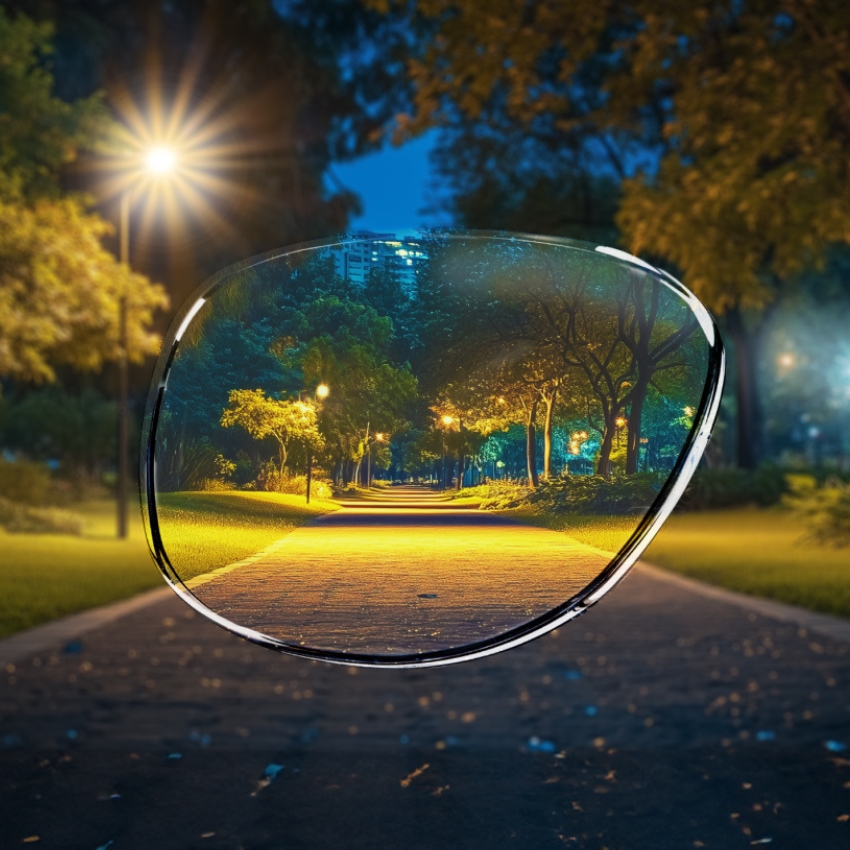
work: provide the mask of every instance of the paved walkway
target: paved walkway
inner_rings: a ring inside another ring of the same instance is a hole
[[[585,587],[608,564],[608,558],[560,533],[524,525],[488,512],[456,507],[429,488],[394,487],[369,500],[344,502],[342,508],[288,534],[262,558],[192,587],[201,602],[228,619],[277,638],[314,647],[375,653],[412,653],[461,645],[494,636],[555,608]]]
[[[850,661],[850,645],[671,582],[638,568],[598,606],[558,632],[515,650],[454,667],[420,671],[355,670],[299,660],[249,645],[196,615],[175,597],[149,605],[74,640],[9,664],[0,677],[0,848],[31,846],[64,850],[183,850],[189,848],[344,850],[550,848],[645,850],[770,847],[791,850],[839,850],[850,846]]]

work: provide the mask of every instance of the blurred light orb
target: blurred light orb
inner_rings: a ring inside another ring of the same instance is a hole
[[[327,398],[330,392],[330,388],[326,384],[322,383],[317,386],[316,391],[316,397],[323,400],[323,399]]]
[[[173,170],[176,164],[176,157],[175,153],[172,149],[165,147],[155,147],[148,152],[146,159],[146,165],[148,170],[154,173],[163,174],[167,173]]]
[[[788,369],[793,368],[796,364],[796,358],[792,352],[783,352],[778,356],[777,361],[779,366],[784,369]]]

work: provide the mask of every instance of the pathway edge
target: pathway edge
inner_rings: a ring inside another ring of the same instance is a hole
[[[174,595],[170,587],[166,586],[143,592],[133,597],[66,616],[15,634],[0,640],[0,668],[38,653],[53,649],[100,627]]]
[[[657,579],[701,595],[745,609],[779,621],[795,623],[811,631],[819,633],[838,641],[850,644],[850,621],[832,615],[815,612],[790,604],[742,593],[702,582],[665,569],[642,560],[637,565],[643,573],[650,575]]]
[[[170,587],[163,587],[144,592],[134,597],[64,617],[16,634],[0,640],[0,667],[15,663],[30,656],[52,649],[107,624],[146,607],[174,596]],[[752,596],[712,585],[671,572],[645,561],[639,561],[637,566],[641,572],[690,592],[730,604],[784,622],[791,622],[844,643],[850,643],[850,622],[835,616],[814,612],[788,604]]]

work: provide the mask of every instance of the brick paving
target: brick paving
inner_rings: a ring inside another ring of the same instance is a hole
[[[259,559],[207,581],[202,577],[188,584],[200,601],[232,622],[284,640],[317,648],[374,653],[414,653],[463,645],[497,635],[553,609],[583,589],[609,562],[606,556],[558,532],[524,525],[491,513],[468,509],[453,509],[430,490],[398,487],[367,502],[353,503],[292,532]]]

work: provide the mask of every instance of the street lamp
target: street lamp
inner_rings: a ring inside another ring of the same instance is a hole
[[[117,519],[117,531],[119,539],[125,539],[128,534],[128,491],[129,469],[128,444],[129,416],[128,336],[127,321],[127,297],[125,292],[119,299],[119,343],[118,362],[119,384],[118,417]],[[119,227],[119,258],[121,263],[129,267],[130,213],[130,196],[131,190],[128,186],[122,190],[120,198]],[[177,161],[175,151],[165,147],[157,147],[150,150],[145,158],[146,171],[154,174],[165,175],[173,170]]]
[[[445,462],[446,458],[445,435],[445,429],[441,433],[442,456],[441,454],[441,491],[445,491],[446,487],[446,466]],[[448,428],[454,423],[454,418],[450,415],[442,415],[441,420],[442,424]]]
[[[310,503],[312,484],[312,450],[308,442],[307,453],[307,469],[306,492],[306,504]],[[328,385],[323,382],[316,387],[315,394],[316,407],[317,417],[321,406],[321,402],[325,400],[330,393],[330,389]]]
[[[385,442],[386,436],[383,432],[376,432],[373,437],[371,442],[367,441],[367,489],[371,489],[372,477],[372,447],[375,442]]]

